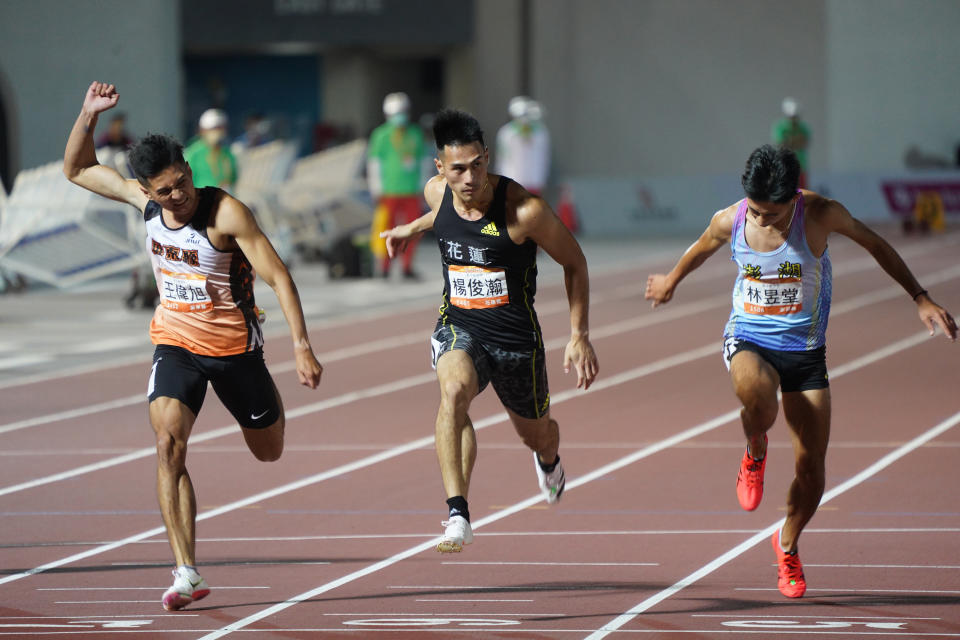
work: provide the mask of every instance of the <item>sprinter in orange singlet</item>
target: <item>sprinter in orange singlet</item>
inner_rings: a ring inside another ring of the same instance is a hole
[[[300,383],[313,389],[319,385],[322,370],[309,341],[299,296],[291,275],[245,205],[218,188],[194,189],[190,167],[184,160],[180,143],[165,135],[148,135],[131,149],[128,156],[137,180],[126,180],[116,170],[97,164],[93,135],[99,114],[117,105],[120,96],[113,84],[93,82],[87,90],[80,114],[70,134],[65,151],[64,173],[72,182],[105,197],[134,206],[143,213],[147,231],[146,248],[151,259],[161,297],[149,330],[156,347],[148,385],[149,417],[156,436],[158,458],[157,491],[161,512],[176,562],[173,585],[163,594],[162,603],[166,610],[177,610],[208,595],[211,589],[195,569],[196,498],[185,463],[188,438],[203,402],[208,382],[241,427],[247,446],[258,460],[277,461],[283,450],[285,418],[281,400],[262,356],[263,339],[252,287],[257,273],[274,289],[292,334]]]

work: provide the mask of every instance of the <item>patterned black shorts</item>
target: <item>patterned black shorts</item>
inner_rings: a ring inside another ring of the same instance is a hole
[[[549,407],[549,393],[544,348],[525,351],[511,351],[477,341],[464,329],[448,324],[438,324],[431,338],[432,364],[435,368],[440,356],[451,350],[463,350],[471,357],[478,376],[479,391],[483,391],[488,383],[492,383],[494,389],[504,406],[524,418],[537,419],[547,414]]]

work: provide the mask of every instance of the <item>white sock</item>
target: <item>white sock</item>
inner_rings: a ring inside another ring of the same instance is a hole
[[[790,551],[784,548],[781,541],[782,529],[778,531],[778,546],[779,544],[781,550],[785,553],[791,553]]]

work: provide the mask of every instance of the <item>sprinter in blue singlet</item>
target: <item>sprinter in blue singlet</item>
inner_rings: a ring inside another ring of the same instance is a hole
[[[649,275],[645,296],[655,307],[671,300],[680,281],[728,242],[739,272],[733,289],[733,308],[725,329],[723,356],[742,406],[741,418],[747,442],[736,484],[739,504],[748,511],[759,506],[762,496],[768,431],[778,414],[777,389],[782,392],[783,411],[794,443],[796,475],[788,493],[785,523],[771,540],[778,566],[778,589],[787,597],[801,597],[807,588],[797,550],[797,538],[818,507],[825,485],[825,461],[830,425],[830,397],[825,356],[825,337],[831,297],[831,267],[827,249],[828,234],[835,232],[847,236],[870,252],[880,266],[904,288],[916,304],[920,318],[933,335],[937,326],[953,341],[958,332],[954,318],[928,296],[893,247],[851,215],[841,204],[810,191],[797,189],[800,167],[793,151],[766,145],[751,153],[741,180],[746,198],[716,213],[700,238],[685,252],[670,273]]]

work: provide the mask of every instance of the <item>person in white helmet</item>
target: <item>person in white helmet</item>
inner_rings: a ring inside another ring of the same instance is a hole
[[[416,123],[410,121],[410,101],[406,93],[397,92],[386,95],[383,104],[383,112],[387,120],[372,132],[369,143],[367,171],[369,189],[378,206],[385,207],[388,218],[385,227],[390,228],[412,222],[422,214],[420,193],[425,182],[423,172],[425,149],[423,132]],[[410,279],[418,278],[412,267],[417,242],[411,242],[403,256],[403,277]],[[381,275],[388,278],[392,259],[385,252],[381,266]]]
[[[800,119],[800,104],[792,97],[785,97],[782,103],[782,109],[783,117],[774,123],[771,134],[773,142],[777,145],[785,147],[793,151],[796,156],[801,168],[799,188],[804,188],[808,187],[807,178],[808,164],[807,151],[810,139],[810,130],[806,123]]]
[[[198,137],[185,148],[183,154],[192,171],[194,184],[198,188],[210,186],[231,190],[237,181],[237,163],[235,157],[229,148],[227,136],[228,118],[223,110],[212,108],[204,111],[198,122]]]
[[[512,120],[499,129],[496,139],[496,172],[511,178],[524,186],[528,191],[537,195],[542,195],[548,181],[550,165],[550,138],[548,130],[542,121],[542,108],[538,102],[526,96],[516,96],[509,101],[508,109]]]

